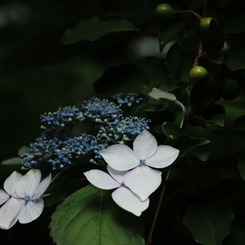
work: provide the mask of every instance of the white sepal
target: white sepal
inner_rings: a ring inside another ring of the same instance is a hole
[[[40,182],[41,178],[41,171],[38,169],[31,169],[22,177],[16,189],[16,194],[20,197],[25,198],[27,195],[32,196],[35,190]]]
[[[110,146],[104,150],[102,150],[100,154],[101,154],[104,159],[112,168],[116,170],[123,171],[129,170],[135,167],[139,164],[139,160],[136,157],[132,149],[126,145],[121,144],[118,144]]]
[[[19,222],[23,224],[32,222],[33,221],[38,218],[41,214],[43,210],[44,206],[44,202],[42,198],[38,198],[38,199],[33,200],[27,203],[24,207],[20,213],[19,218]]]
[[[21,211],[24,206],[24,200],[18,199],[11,197],[0,209],[0,228],[8,230],[9,229],[18,221],[19,215]]]
[[[142,201],[146,200],[159,186],[160,185],[162,180],[161,175],[161,171],[155,170],[147,166],[140,166],[128,172],[124,177],[124,182],[126,186],[139,196]]]
[[[93,185],[97,187],[98,188],[106,190],[114,189],[115,188],[120,187],[120,184],[115,180],[107,173],[103,171],[94,169],[95,170],[89,170],[91,171],[84,172],[84,174],[89,182]]]
[[[157,142],[155,138],[151,133],[146,130],[144,130],[143,132],[136,137],[133,143],[133,148],[135,156],[140,160],[147,159],[152,156],[156,152],[157,148]]]
[[[18,185],[20,181],[23,176],[23,175],[15,171],[5,180],[5,181],[3,186],[5,191],[9,194],[13,195],[15,192]]]
[[[1,205],[7,201],[10,197],[5,191],[0,189],[0,205]]]
[[[178,156],[180,151],[177,149],[167,145],[159,145],[156,152],[151,158],[147,159],[146,164],[149,166],[156,168],[163,168],[167,167],[173,163],[176,159]]]
[[[119,206],[125,210],[132,213],[137,216],[140,216],[142,212],[148,208],[149,204],[149,199],[147,199],[143,201],[141,201],[139,197],[126,187],[120,187],[112,193],[112,197],[115,202]]]
[[[43,194],[46,190],[50,184],[51,180],[51,172],[47,177],[40,182],[34,191],[33,199],[39,198],[40,197],[44,197]],[[47,194],[44,195],[47,196]]]

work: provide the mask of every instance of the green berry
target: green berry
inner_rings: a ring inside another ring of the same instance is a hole
[[[195,66],[190,70],[189,75],[190,81],[193,83],[195,83],[199,81],[203,78],[208,74],[207,70],[202,66]]]
[[[160,23],[164,23],[172,19],[174,14],[174,10],[173,7],[166,3],[161,3],[163,4],[159,4],[156,8],[155,11],[155,15],[157,19]]]
[[[238,96],[240,92],[240,87],[237,81],[236,81],[232,79],[225,79],[222,83],[221,94],[222,98],[226,100],[232,100],[238,97]]]

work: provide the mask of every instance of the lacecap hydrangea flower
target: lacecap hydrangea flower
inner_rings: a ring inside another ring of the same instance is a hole
[[[51,174],[41,181],[41,174],[40,170],[36,169],[30,169],[24,176],[21,174],[15,171],[5,180],[4,185],[4,190],[0,190],[0,205],[3,204],[0,210],[0,228],[5,229],[9,229],[18,221],[23,224],[31,222],[36,219],[40,216],[43,210],[44,206],[44,202],[42,198],[44,193],[48,187],[51,181]]]
[[[113,200],[117,203],[117,205],[126,210],[136,215],[136,216],[140,216],[142,212],[143,211],[148,208],[149,204],[149,198],[143,201],[140,200],[138,196],[127,187],[124,182],[124,178],[125,174],[129,171],[119,171],[112,169],[108,164],[107,169],[109,173],[108,175],[105,171],[97,170],[91,170],[84,173],[89,182],[100,189],[109,190],[117,188],[114,192],[113,190],[112,196]]]
[[[154,136],[146,130],[145,130],[136,137],[133,143],[133,149],[126,145],[118,144],[113,145],[101,151],[101,155],[113,171],[121,172],[120,176],[123,176],[123,182],[117,181],[117,182],[135,194],[139,203],[147,201],[149,196],[158,188],[162,180],[161,171],[154,169],[157,168],[164,168],[169,166],[175,161],[179,154],[179,150],[167,145],[158,145]],[[120,199],[115,202],[124,209],[135,214],[138,213],[140,215],[143,210],[144,210],[142,204],[137,207],[133,201],[127,195],[122,193]],[[105,189],[103,188],[107,181],[108,180],[102,176],[105,174],[90,174],[89,176],[87,171],[86,176],[91,183],[100,188]],[[131,206],[135,206],[133,211],[131,210]],[[111,177],[115,178],[111,173]]]

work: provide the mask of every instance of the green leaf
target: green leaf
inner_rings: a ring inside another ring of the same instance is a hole
[[[186,23],[183,21],[179,22],[173,23],[172,24],[164,26],[159,32],[159,41],[160,53],[168,43],[176,39],[176,37],[181,30],[182,30]]]
[[[209,157],[211,150],[210,152],[210,147],[208,145],[205,145],[201,146],[197,148],[193,151],[193,154],[197,156],[199,160],[204,161],[206,161]]]
[[[207,205],[203,203],[193,203],[188,206],[186,213],[184,217],[184,223],[189,229],[195,241],[202,244],[207,245],[222,245],[222,242],[229,232],[231,223],[234,218],[234,216],[231,211],[227,208],[221,205]]]
[[[122,19],[117,19],[117,18],[102,20],[98,17],[93,17],[89,19],[79,22],[75,27],[71,29],[67,29],[64,33],[63,36],[60,41],[61,42],[67,45],[68,44],[72,44],[83,40],[87,40],[94,41],[102,37],[111,33],[123,32],[128,31],[138,31],[138,29],[131,24],[131,23],[126,20]]]
[[[109,96],[114,94],[119,93],[138,92],[145,88],[149,85],[147,76],[146,76],[145,72],[136,66],[132,64],[124,64],[120,66],[112,67],[108,68],[98,80],[94,83],[94,87],[95,93],[99,94],[103,94],[105,96]]]
[[[172,84],[168,76],[168,70],[162,58],[152,57],[148,57],[143,60],[136,63],[136,65],[144,71],[148,78],[150,87],[158,87],[162,84],[168,88],[169,90],[172,89]]]
[[[65,245],[69,244],[78,245],[92,245],[144,245],[143,230],[142,219],[135,216],[118,207],[112,200],[110,191],[101,190],[91,185],[88,185],[67,197],[64,202],[59,205],[52,216],[52,220],[50,224],[51,231],[50,234],[54,242],[58,245]]]
[[[245,58],[244,60],[245,55],[245,51],[244,49],[239,47],[240,48],[232,49],[228,50],[223,61],[223,65],[224,63],[230,70],[235,71],[239,69],[245,69]]]
[[[180,152],[179,156],[182,157],[187,156],[185,155],[190,155],[194,150],[200,146],[202,146],[208,144],[210,141],[206,139],[202,138],[196,138],[186,134],[182,134],[172,139],[168,138],[167,143],[176,148],[180,150]],[[184,141],[184,145],[183,143]]]
[[[245,243],[245,224],[244,220],[240,220],[238,221],[234,220],[231,225],[229,236],[227,237],[226,242],[227,245],[244,245]]]
[[[175,138],[175,137],[180,135],[183,134],[183,131],[179,128],[180,127],[171,122],[166,122],[164,123],[163,124],[162,129],[164,133],[166,136],[167,137],[171,139]]]
[[[169,71],[169,76],[172,80],[177,82],[179,80],[180,72],[180,71],[182,67],[182,59],[183,61],[182,52],[180,46],[177,42],[175,44],[171,46],[171,47],[167,53],[165,60],[166,66],[168,67]]]
[[[212,55],[206,55],[205,57],[212,62],[216,64],[221,64],[223,62],[224,58],[224,54],[221,52],[217,53],[216,53]]]
[[[231,11],[227,12],[225,16],[223,18],[222,27],[222,31],[223,29],[224,33],[241,33],[245,31],[245,11],[242,2],[240,2],[241,5],[231,9]]]
[[[224,37],[222,32],[217,21],[214,19],[212,19],[209,25],[209,28],[207,33],[203,38],[203,45],[204,49],[207,53],[212,54],[219,52],[223,48],[224,44]]]
[[[239,169],[238,168],[236,159],[233,158],[235,157],[220,157],[222,158],[215,159],[212,165],[216,167],[220,174],[223,178],[235,178],[240,177]]]
[[[199,115],[212,104],[216,99],[216,97],[217,95],[215,90],[211,88],[212,80],[211,82],[212,78],[209,74],[202,79],[202,80],[198,82],[194,85],[190,95],[190,101],[192,109],[194,114],[199,114]]]
[[[244,131],[245,129],[245,115],[243,116],[242,116],[234,120],[233,123],[229,126],[229,130],[230,129],[237,131]]]
[[[203,125],[208,124],[214,124],[220,126],[222,126],[223,128],[224,124],[224,115],[216,114],[218,115],[214,115],[209,119],[207,120],[200,116],[196,115],[193,117],[196,119]]]
[[[245,179],[245,161],[239,161],[237,165],[240,172],[240,174],[244,181]]]
[[[197,33],[193,30],[189,30],[191,31],[186,32],[184,36],[183,35],[182,45],[181,43],[182,49],[182,50],[186,52],[195,51],[195,53],[198,49],[199,39]]]

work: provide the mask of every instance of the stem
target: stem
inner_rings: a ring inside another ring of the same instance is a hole
[[[192,14],[199,20],[203,17],[194,11],[192,10],[177,10],[176,9],[175,14],[187,14],[191,13]]]
[[[183,126],[184,120],[185,122],[186,114],[186,110],[183,104],[177,100],[176,99],[175,104],[176,104],[181,107],[183,114],[182,112],[183,116],[180,124],[180,128],[184,127]]]
[[[166,188],[167,183],[171,173],[171,167],[170,167],[165,178],[160,196],[156,211],[153,221],[150,232],[148,238],[146,245],[148,245],[152,244],[151,242],[153,233],[156,223],[158,216],[161,206],[163,198]]]
[[[197,55],[194,61],[193,66],[198,65],[198,62],[199,58],[205,54],[203,51],[202,38],[200,35],[199,43],[198,52],[197,50]],[[199,17],[199,21],[201,18],[204,18],[206,15],[207,5],[207,1],[205,0],[203,0],[202,4],[203,6],[203,16],[200,18]]]

